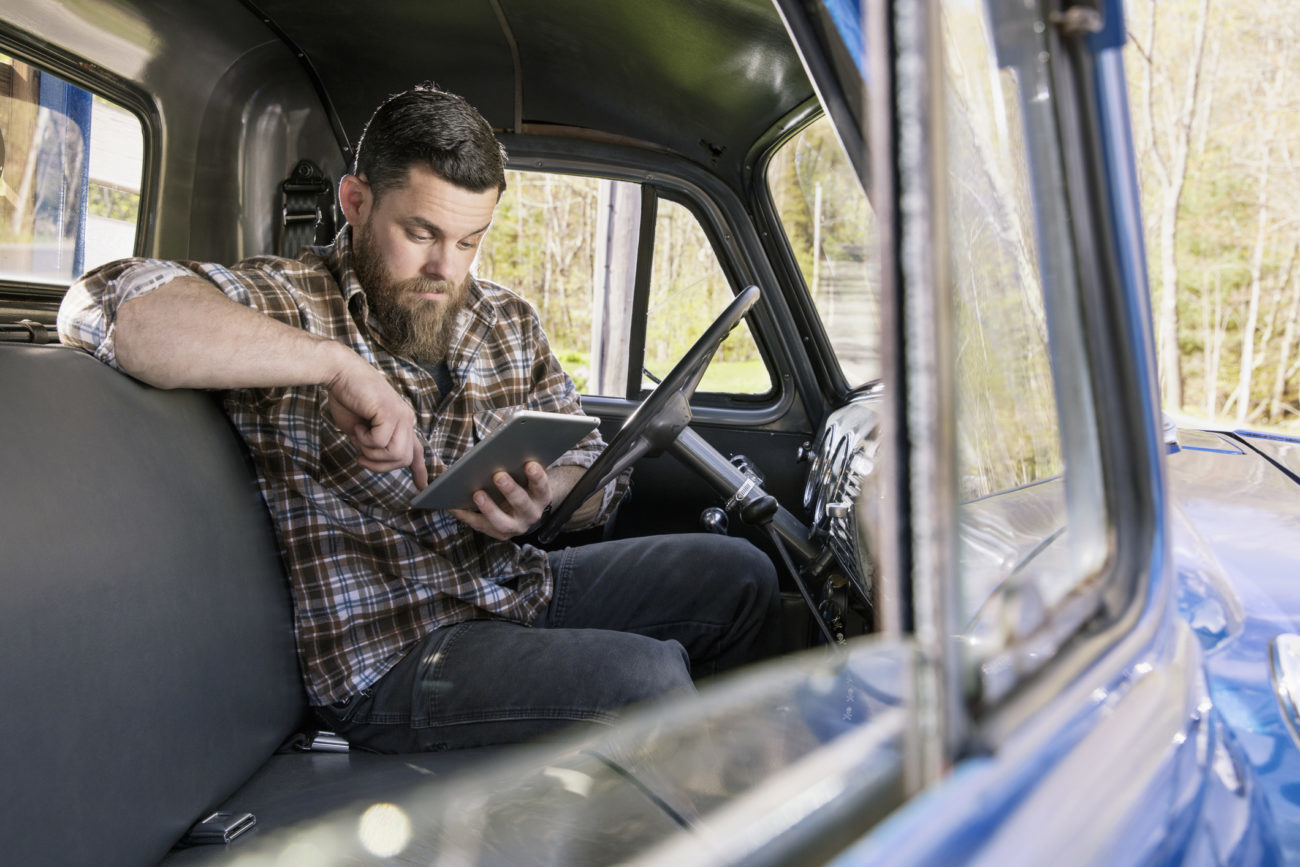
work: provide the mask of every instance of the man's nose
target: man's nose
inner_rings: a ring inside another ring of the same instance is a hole
[[[430,245],[424,262],[421,268],[421,275],[429,279],[440,280],[448,279],[446,273],[449,260],[449,253],[445,244],[436,243]]]

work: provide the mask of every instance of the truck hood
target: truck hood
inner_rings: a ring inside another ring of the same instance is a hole
[[[1207,679],[1213,701],[1243,749],[1276,816],[1293,815],[1300,801],[1300,751],[1291,737],[1272,684],[1271,646],[1279,633],[1300,632],[1300,490],[1295,473],[1300,467],[1300,442],[1268,436],[1184,430],[1167,463],[1172,505],[1170,523],[1171,547],[1178,574],[1177,607],[1203,646]],[[1285,852],[1300,855],[1300,829],[1279,822],[1278,830]]]

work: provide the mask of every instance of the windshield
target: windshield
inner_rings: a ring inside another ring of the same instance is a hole
[[[851,389],[881,377],[878,328],[862,325],[879,322],[879,278],[876,219],[854,171],[828,120],[824,116],[801,130],[777,151],[768,166],[767,179],[774,206],[843,375]]]

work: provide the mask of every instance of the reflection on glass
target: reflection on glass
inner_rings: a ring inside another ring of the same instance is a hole
[[[1075,354],[1077,323],[1063,317],[1074,291],[1066,266],[1068,232],[1053,168],[1058,150],[1049,91],[1039,52],[1029,52],[999,67],[983,5],[965,0],[945,0],[944,17],[948,249],[958,401],[957,423],[961,538],[961,599],[972,655],[981,665],[981,699],[996,702],[1027,675],[1051,660],[1058,649],[1097,610],[1105,524],[1095,443],[1086,369]],[[997,8],[1026,32],[1034,32],[1035,6]],[[1077,395],[1077,405],[1058,405],[1057,393]],[[1049,303],[1062,309],[1049,324]]]
[[[907,687],[916,664],[910,650],[873,638],[855,640],[838,654],[808,653],[771,662],[745,676],[720,677],[694,693],[655,702],[629,712],[616,727],[576,726],[559,740],[497,753],[497,761],[480,761],[473,773],[455,776],[423,770],[425,784],[398,789],[379,803],[361,801],[328,817],[246,841],[239,850],[246,863],[323,865],[369,863],[388,857],[406,864],[537,864],[692,863],[710,846],[723,845],[727,861],[740,863],[833,804],[852,813],[863,832],[902,803],[902,745]],[[404,756],[416,772],[427,758],[438,768],[434,755]]]
[[[1017,616],[1042,618],[1046,604],[1038,590],[1045,583],[1069,589],[1070,564],[1058,562],[1066,520],[1065,490],[1059,480],[1039,485],[1062,474],[1063,466],[1025,143],[1012,70],[999,70],[979,5],[963,2],[947,2],[943,19],[946,56],[949,270],[953,299],[958,408],[959,496],[967,504],[961,509],[964,616],[974,615],[1013,575],[1034,594],[1033,615],[1020,610]]]
[[[956,2],[946,7],[945,32],[948,51],[948,121],[950,273],[954,292],[962,499],[968,500],[1051,477],[1062,472],[1062,458],[1047,339],[1047,330],[1027,172],[1027,158],[1012,72],[997,70],[978,7]]]

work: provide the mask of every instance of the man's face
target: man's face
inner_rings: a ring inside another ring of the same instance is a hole
[[[453,334],[457,314],[466,305],[470,271],[482,238],[490,224],[499,193],[494,189],[478,194],[454,185],[426,169],[412,167],[406,185],[388,190],[376,201],[362,182],[353,185],[353,209],[347,207],[348,188],[344,190],[345,210],[353,227],[354,266],[373,312],[383,328],[392,349],[419,362],[430,363],[444,359]]]

